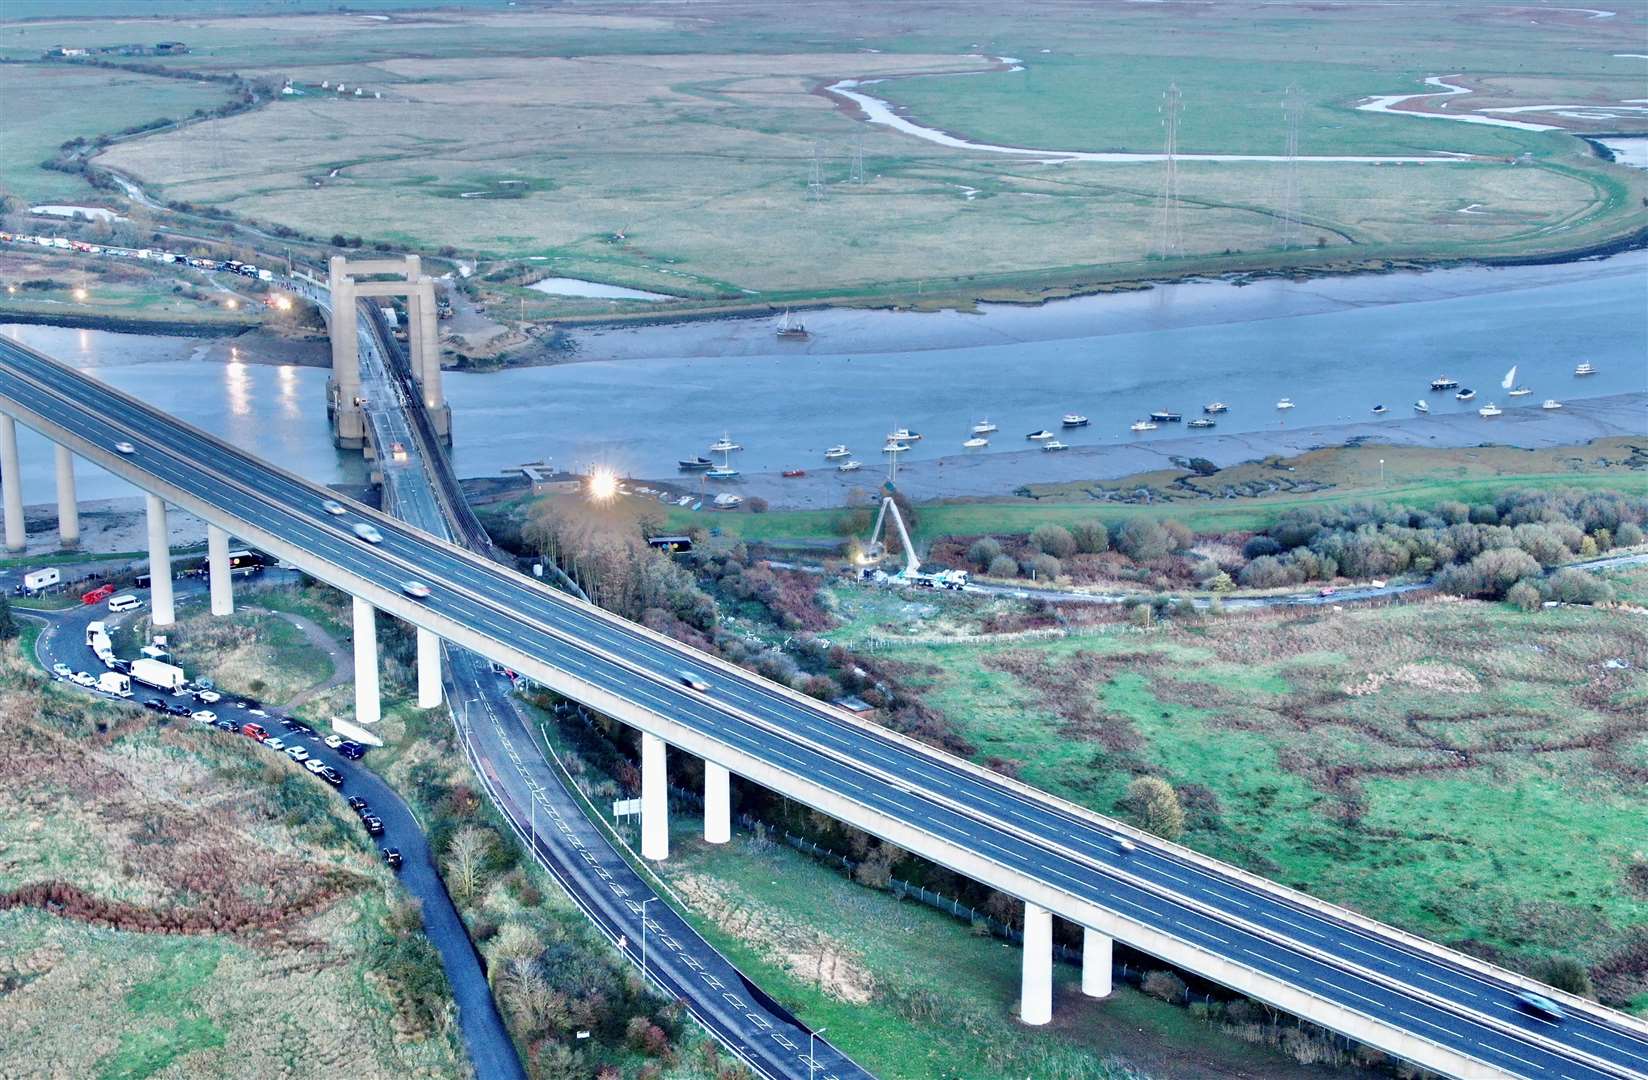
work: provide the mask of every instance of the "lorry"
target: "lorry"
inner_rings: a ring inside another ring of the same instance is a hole
[[[103,621],[93,621],[87,624],[85,631],[85,645],[95,647],[96,639],[102,636],[106,641],[108,637],[107,626]]]
[[[107,632],[104,624],[100,622],[94,622],[88,625],[86,635],[86,643],[103,664],[111,669],[115,667],[115,658],[111,639]]]
[[[23,582],[24,590],[31,593],[38,592],[61,583],[61,571],[57,568],[53,567],[28,572],[24,575]]]
[[[116,697],[125,698],[132,698],[131,681],[127,675],[112,671],[99,674],[96,688],[102,692]]]
[[[184,671],[180,668],[164,662],[145,657],[132,661],[130,677],[141,683],[172,693],[179,691],[184,685],[186,680]]]

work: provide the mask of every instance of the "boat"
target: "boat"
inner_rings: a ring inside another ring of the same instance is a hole
[[[1382,415],[1388,411],[1387,407],[1382,404],[1377,404],[1372,408],[1372,413],[1376,415]]]
[[[976,436],[965,440],[962,444],[964,448],[972,449],[981,448],[989,445],[989,440],[980,436]]]
[[[1542,403],[1541,408],[1545,410],[1555,410],[1560,409],[1564,406],[1558,399],[1547,399]]]
[[[1210,415],[1223,413],[1228,411],[1229,407],[1225,402],[1216,401],[1203,406],[1203,412]]]
[[[1513,365],[1507,372],[1503,378],[1501,383],[1502,389],[1509,391],[1515,386],[1518,365]]]
[[[1159,423],[1172,423],[1181,422],[1183,418],[1181,413],[1169,411],[1157,411],[1151,413],[1149,418],[1153,421]]]
[[[1428,414],[1430,410],[1429,402],[1424,399],[1419,399],[1414,402],[1413,409],[1417,412],[1424,414]]]
[[[1130,430],[1137,432],[1143,432],[1157,429],[1158,425],[1142,418],[1130,425]]]
[[[784,478],[801,478],[807,475],[805,469],[793,469],[785,470],[780,474]]]
[[[1508,390],[1508,396],[1513,397],[1531,396],[1531,388],[1522,385]]]
[[[826,449],[823,456],[828,460],[834,460],[850,456],[850,451],[844,444],[837,444]]]
[[[1208,417],[1201,417],[1188,422],[1187,427],[1194,429],[1204,429],[1216,427],[1216,422]]]
[[[1026,439],[1033,441],[1040,441],[1054,439],[1053,433],[1044,429],[1040,429],[1027,435]]]
[[[999,430],[997,425],[986,418],[979,421],[973,425],[971,430],[973,435],[986,435],[994,433]]]
[[[862,463],[856,460],[849,460],[837,466],[838,472],[854,472],[862,469]]]
[[[776,336],[782,339],[803,339],[808,336],[808,332],[800,321],[791,319],[790,311],[787,307],[775,329]]]
[[[1587,376],[1597,373],[1597,368],[1589,362],[1582,362],[1575,367],[1574,376]]]
[[[923,438],[920,433],[911,431],[905,428],[901,427],[887,434],[887,438],[889,442],[901,442],[906,443],[919,441]]]
[[[1042,450],[1046,452],[1061,451],[1069,449],[1069,446],[1056,439],[1047,441],[1042,444]]]
[[[678,459],[678,468],[685,471],[706,470],[712,468],[714,464],[713,460],[702,456],[698,456],[690,459]]]
[[[1459,381],[1450,377],[1442,376],[1431,380],[1430,387],[1432,391],[1438,391],[1454,389],[1460,386]]]
[[[1455,394],[1456,400],[1463,401],[1468,401],[1474,399],[1476,395],[1475,391],[1470,388],[1462,388]]]
[[[911,448],[906,444],[895,441],[889,441],[882,449],[882,453],[897,453],[906,452]]]
[[[713,501],[716,508],[721,509],[733,509],[740,505],[743,501],[743,497],[730,493],[724,492],[717,495]]]
[[[720,466],[708,470],[705,474],[706,478],[713,480],[727,480],[736,479],[740,475],[739,471],[727,466]]]
[[[1487,418],[1496,417],[1503,414],[1503,410],[1494,403],[1490,402],[1478,410],[1480,416]]]
[[[1063,416],[1061,420],[1062,426],[1066,428],[1073,428],[1084,427],[1089,424],[1089,418],[1084,415],[1072,413],[1068,413]]]
[[[1289,410],[1296,407],[1290,398],[1284,397],[1277,402],[1275,407],[1280,410]]]
[[[735,451],[739,451],[743,449],[742,445],[732,441],[728,435],[724,434],[720,439],[710,445],[709,450],[716,453],[729,453]]]

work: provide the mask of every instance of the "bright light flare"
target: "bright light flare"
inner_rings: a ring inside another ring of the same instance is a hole
[[[290,298],[284,295],[278,294],[273,295],[273,303],[276,308],[281,311],[289,311],[292,307],[292,302]]]
[[[73,296],[76,301],[85,301],[89,294],[87,289],[83,287],[76,287],[73,292]]]
[[[226,300],[226,305],[230,310],[234,310],[238,309],[239,303],[238,299],[232,297]]]
[[[588,494],[594,500],[600,502],[608,502],[615,498],[618,493],[619,482],[615,473],[609,468],[602,467],[594,470],[588,478]]]

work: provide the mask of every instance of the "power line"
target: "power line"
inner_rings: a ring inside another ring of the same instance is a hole
[[[1163,259],[1183,255],[1183,230],[1176,156],[1179,117],[1183,109],[1182,94],[1175,82],[1162,96],[1162,103],[1159,107],[1164,131],[1163,178],[1157,220],[1155,253]]]

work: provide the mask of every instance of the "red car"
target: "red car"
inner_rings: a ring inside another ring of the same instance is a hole
[[[241,727],[241,733],[260,742],[264,741],[268,736],[264,728],[259,724],[255,722],[248,722]]]

